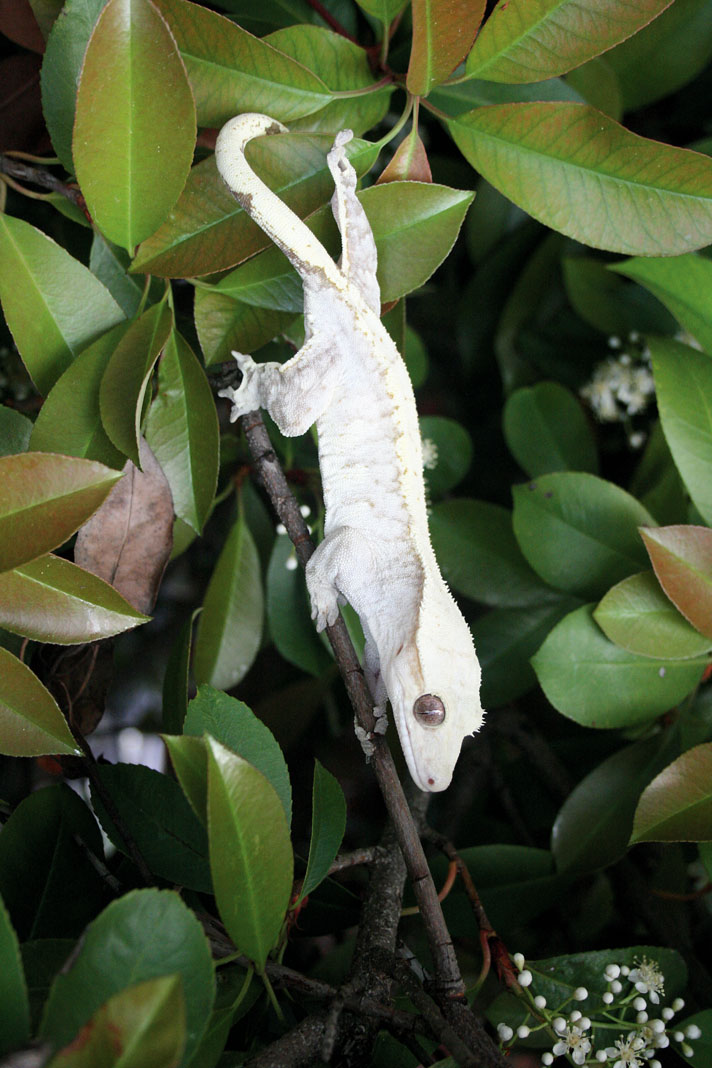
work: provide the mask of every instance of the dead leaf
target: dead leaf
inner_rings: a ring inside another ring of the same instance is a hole
[[[139,611],[148,614],[153,608],[161,579],[171,551],[174,512],[171,492],[166,478],[152,451],[142,438],[139,454],[142,466],[141,471],[129,460],[124,467],[124,475],[114,487],[104,503],[78,532],[75,549],[75,562],[110,583]]]

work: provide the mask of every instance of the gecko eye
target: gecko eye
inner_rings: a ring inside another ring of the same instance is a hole
[[[446,714],[444,705],[439,697],[429,694],[424,694],[417,698],[413,707],[413,714],[420,724],[427,727],[435,727],[440,726],[443,722]]]

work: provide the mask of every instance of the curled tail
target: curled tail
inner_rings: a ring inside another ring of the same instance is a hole
[[[245,146],[254,137],[289,132],[281,123],[263,114],[246,113],[229,120],[221,130],[216,141],[215,155],[218,171],[228,187],[248,214],[284,253],[303,278],[316,270],[333,283],[339,278],[340,273],[334,262],[322,245],[297,215],[281,201],[255,173],[245,159]]]

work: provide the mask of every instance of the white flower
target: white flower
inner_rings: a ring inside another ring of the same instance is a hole
[[[422,447],[423,465],[425,469],[431,470],[437,467],[438,461],[438,446],[431,438],[426,438],[422,440]],[[524,957],[520,954],[515,954],[515,965],[517,956],[522,956],[522,962]]]
[[[630,971],[628,978],[640,994],[647,994],[650,1001],[657,1005],[660,1000],[660,995],[664,993],[664,977],[656,962],[644,958],[636,962],[636,967]]]
[[[591,1042],[580,1027],[576,1025],[568,1026],[560,1039],[552,1048],[553,1056],[561,1056],[565,1054],[570,1054],[574,1064],[580,1065],[584,1063],[588,1054],[591,1050]]]
[[[606,1054],[610,1060],[616,1059],[612,1068],[641,1068],[643,1061],[637,1056],[645,1045],[644,1039],[635,1032],[630,1032],[626,1039],[621,1038],[615,1041],[615,1047],[606,1048]]]

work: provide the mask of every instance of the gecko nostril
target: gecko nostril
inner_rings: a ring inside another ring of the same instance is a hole
[[[431,694],[424,694],[417,698],[413,707],[413,713],[415,717],[421,725],[429,727],[436,727],[441,725],[444,721],[446,713],[444,704],[440,698]]]

